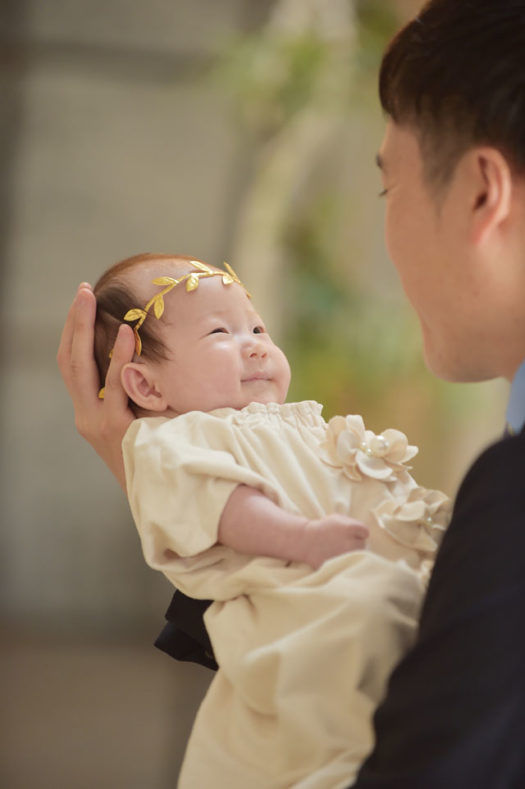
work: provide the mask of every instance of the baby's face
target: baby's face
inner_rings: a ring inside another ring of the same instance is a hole
[[[285,401],[290,381],[290,368],[284,353],[273,343],[264,325],[243,288],[235,283],[224,286],[220,276],[200,280],[197,290],[187,293],[183,284],[171,291],[165,298],[165,310],[162,320],[162,336],[168,350],[168,360],[158,363],[157,377],[159,388],[167,400],[170,410],[178,414],[194,410],[209,411],[223,407],[243,408],[251,402],[268,403]]]

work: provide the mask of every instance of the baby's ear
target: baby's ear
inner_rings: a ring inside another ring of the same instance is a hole
[[[167,403],[161,392],[157,389],[154,373],[146,363],[139,363],[131,362],[124,365],[121,372],[121,383],[129,398],[138,406],[143,409],[158,412],[166,410]]]

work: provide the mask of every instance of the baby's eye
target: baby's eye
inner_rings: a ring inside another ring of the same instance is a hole
[[[218,327],[209,332],[211,333],[209,334],[222,333],[227,333],[227,329],[223,327]]]
[[[264,331],[266,331],[264,326],[259,325],[259,326],[254,327],[253,332],[255,334],[261,334],[266,332]]]

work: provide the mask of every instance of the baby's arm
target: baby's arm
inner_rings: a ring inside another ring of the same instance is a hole
[[[311,520],[284,510],[259,491],[245,485],[239,485],[230,496],[223,510],[219,524],[218,541],[240,553],[278,558],[283,560],[304,562],[317,569],[329,558],[355,550],[363,549],[368,535],[368,528],[358,521],[343,515],[332,514],[316,520]]]

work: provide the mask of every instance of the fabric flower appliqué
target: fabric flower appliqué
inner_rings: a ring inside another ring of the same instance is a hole
[[[437,549],[450,520],[451,512],[451,502],[447,495],[439,491],[418,487],[411,490],[407,496],[385,500],[372,511],[380,527],[387,531],[395,541],[406,547],[421,553],[434,554]]]
[[[327,454],[330,465],[343,468],[347,476],[354,481],[361,481],[365,476],[386,482],[393,482],[408,468],[404,465],[417,454],[419,448],[409,445],[405,435],[400,430],[388,429],[377,435],[365,428],[362,417],[358,415],[334,416],[328,423],[326,437],[323,447]]]

